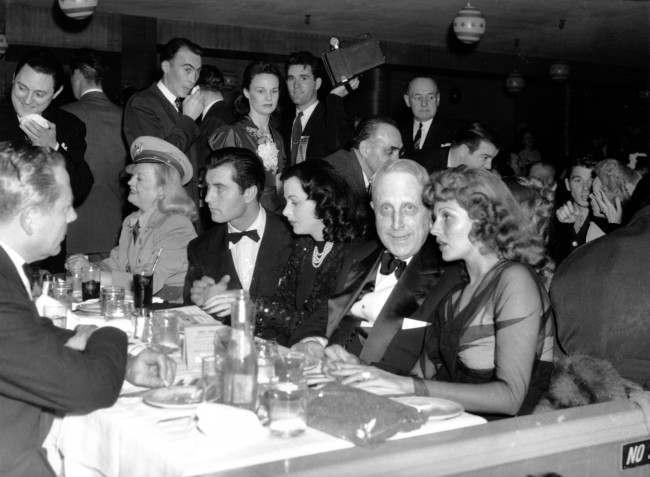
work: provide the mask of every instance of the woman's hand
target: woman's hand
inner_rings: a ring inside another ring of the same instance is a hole
[[[65,265],[68,270],[81,270],[89,267],[90,263],[87,256],[83,254],[74,254],[69,256],[66,260]]]
[[[580,215],[578,208],[574,205],[572,201],[568,201],[556,211],[556,216],[558,220],[562,223],[575,223],[578,219]]]
[[[337,363],[360,364],[359,359],[354,355],[345,350],[343,347],[337,344],[327,346],[324,351],[325,359],[335,367]]]
[[[396,375],[372,366],[344,363],[333,363],[335,367],[329,370],[329,374],[337,378],[343,377],[341,384],[353,386],[376,394],[385,395],[389,395],[410,394],[414,392],[414,387],[412,378]]]
[[[601,214],[604,215],[608,222],[612,224],[620,224],[622,221],[622,207],[620,198],[616,197],[613,203],[602,190],[595,190],[591,195],[590,193],[591,204],[595,215]]]

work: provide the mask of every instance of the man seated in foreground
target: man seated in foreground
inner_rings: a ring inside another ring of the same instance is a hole
[[[399,374],[408,374],[416,363],[420,354],[427,321],[413,320],[412,316],[434,287],[440,299],[460,280],[460,267],[450,266],[442,282],[443,263],[435,238],[429,234],[431,226],[431,212],[422,201],[424,188],[430,181],[425,168],[411,160],[397,160],[389,162],[378,170],[373,179],[372,204],[376,219],[376,228],[382,247],[378,249],[370,266],[350,288],[352,292],[330,301],[329,323],[331,328],[338,327],[330,339],[331,346],[327,350],[328,355],[356,361],[341,348],[367,362]]]
[[[124,379],[139,385],[160,386],[172,381],[175,373],[175,364],[164,356],[147,350],[134,357],[127,357],[127,337],[122,331],[111,327],[97,329],[86,327],[76,332],[55,327],[49,319],[39,317],[32,298],[28,279],[23,269],[23,265],[57,254],[69,223],[75,220],[70,182],[61,154],[30,146],[16,149],[0,142],[0,363],[0,475],[7,477],[29,476],[36,477],[54,475],[41,446],[55,415],[89,412],[99,408],[110,406],[116,401]]]
[[[207,190],[205,201],[210,209],[212,220],[218,224],[190,242],[188,246],[188,269],[185,281],[184,300],[187,304],[192,303],[219,317],[230,315],[230,305],[233,295],[226,290],[241,289],[248,291],[253,299],[274,294],[282,270],[288,259],[293,241],[291,231],[282,217],[264,208],[259,201],[264,188],[265,173],[263,164],[254,152],[243,148],[222,148],[209,155],[205,178]]]

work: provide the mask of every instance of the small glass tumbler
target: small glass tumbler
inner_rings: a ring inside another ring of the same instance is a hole
[[[176,351],[180,348],[180,339],[177,312],[172,310],[161,310],[159,311],[154,311],[152,319],[152,338],[151,343],[154,348],[164,353],[172,353]]]
[[[112,286],[108,286],[101,289],[101,313],[106,319],[123,318],[128,317],[129,310],[125,300],[125,292],[124,287]]]
[[[208,402],[222,402],[222,383],[223,369],[225,362],[225,355],[217,354],[210,356],[206,356],[202,358],[202,380],[201,384],[203,389],[203,401]]]
[[[307,384],[303,374],[305,359],[303,354],[290,352],[275,359],[275,375],[276,380],[270,387],[268,394],[268,403],[270,423],[269,427],[272,434],[281,437],[292,437],[300,434],[305,431],[306,427]]]
[[[100,290],[101,272],[100,268],[96,265],[91,264],[90,266],[83,271],[83,277],[81,285],[82,295],[83,302],[84,301],[92,299],[96,299],[100,297]]]

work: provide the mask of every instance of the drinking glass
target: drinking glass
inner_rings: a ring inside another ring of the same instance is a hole
[[[101,272],[100,268],[96,265],[91,264],[90,266],[83,271],[82,292],[82,297],[83,301],[91,299],[95,299],[100,297],[100,290]]]
[[[282,356],[278,356],[275,361],[275,374],[276,380],[271,386],[268,393],[268,402],[270,423],[269,427],[272,434],[281,437],[290,437],[298,435],[305,431],[306,423],[307,384],[303,374],[305,361],[305,356],[300,353],[290,352]]]
[[[153,279],[153,274],[150,268],[143,268],[141,269],[137,269],[133,275],[133,289],[134,305],[137,310],[144,308],[150,308],[152,303]]]
[[[178,317],[176,312],[172,310],[161,310],[159,311],[154,311],[152,319],[152,338],[151,342],[154,348],[164,353],[171,353],[177,351],[180,346],[180,340],[178,322]]]
[[[219,354],[202,357],[202,379],[203,401],[208,402],[221,402],[222,398],[222,384],[223,368],[225,361],[225,355]]]
[[[127,316],[129,311],[125,299],[125,292],[124,287],[113,286],[101,287],[100,302],[101,300],[101,313],[106,319],[123,318]]]

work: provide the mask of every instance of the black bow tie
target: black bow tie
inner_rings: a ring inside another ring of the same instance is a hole
[[[239,242],[243,236],[248,236],[252,241],[258,242],[260,238],[258,233],[256,229],[251,229],[253,230],[248,230],[243,232],[239,232],[227,233],[226,237],[229,242],[235,244]]]
[[[406,267],[406,262],[402,260],[395,258],[393,254],[388,251],[385,251],[382,256],[381,259],[380,273],[383,275],[390,275],[391,273],[395,273],[395,276],[399,279]]]

